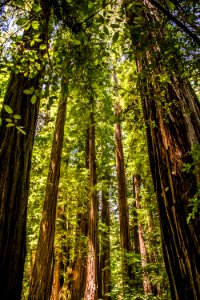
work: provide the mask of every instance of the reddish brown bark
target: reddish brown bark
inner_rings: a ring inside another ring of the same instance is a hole
[[[75,259],[73,269],[73,276],[72,289],[71,300],[75,300],[82,299],[84,296],[85,285],[86,279],[86,263],[87,253],[86,244],[84,239],[86,239],[88,232],[88,209],[85,209],[85,213],[79,212],[78,211],[77,218],[78,222],[77,223],[76,235],[75,252]]]
[[[88,251],[87,262],[86,283],[84,297],[89,300],[96,300],[98,296],[97,283],[97,262],[98,264],[97,255],[97,214],[98,208],[97,195],[95,190],[96,178],[96,173],[95,150],[95,133],[94,114],[95,113],[91,112],[90,117],[90,126],[88,130],[89,138],[89,211],[88,234]]]
[[[146,121],[149,152],[150,161],[155,190],[157,194],[161,224],[161,231],[164,257],[170,283],[172,299],[179,299],[183,300],[200,298],[200,269],[199,258],[200,254],[199,231],[199,217],[187,224],[187,217],[189,210],[188,206],[189,202],[198,192],[198,174],[194,172],[199,168],[191,169],[187,174],[183,169],[185,164],[192,164],[191,149],[195,144],[199,145],[200,141],[200,104],[188,80],[183,78],[182,73],[183,67],[179,61],[177,51],[172,44],[167,57],[164,51],[166,46],[169,41],[166,39],[164,29],[158,27],[162,20],[158,18],[157,11],[150,4],[147,0],[144,2],[141,0],[137,9],[142,19],[141,27],[137,30],[133,25],[132,37],[135,48],[138,72],[140,75],[140,89],[143,107],[144,116]],[[135,13],[128,11],[129,22],[134,25]],[[166,76],[167,80],[163,83],[158,76]],[[150,25],[151,30],[148,29]]]
[[[27,207],[29,184],[29,177],[31,166],[31,162],[33,143],[36,125],[39,109],[39,97],[34,105],[31,102],[31,96],[24,94],[23,90],[32,88],[40,90],[40,86],[39,82],[43,72],[39,71],[33,79],[24,76],[23,71],[17,74],[13,71],[11,74],[3,104],[11,107],[14,114],[20,115],[21,119],[18,123],[26,133],[26,135],[19,132],[14,126],[10,128],[6,127],[6,123],[5,118],[12,117],[2,108],[1,117],[3,121],[0,130],[0,216],[0,283],[1,299],[11,300],[20,299],[21,292],[26,248],[26,229]],[[38,56],[37,62],[41,65],[42,56],[39,47],[42,44],[46,44],[47,40],[49,9],[47,2],[41,0],[40,3],[42,10],[40,14],[35,18],[38,19],[41,25],[41,42],[34,46]],[[26,67],[19,62],[18,66],[23,70]]]
[[[40,232],[34,267],[33,266],[32,279],[30,283],[30,287],[28,299],[31,300],[31,299],[42,300],[42,299],[49,300],[51,293],[51,289],[53,273],[53,248],[55,232],[56,208],[57,204],[58,188],[60,176],[60,169],[61,157],[64,134],[64,129],[66,112],[67,96],[67,82],[64,78],[62,81],[62,94],[59,103],[54,135],[52,146],[51,158],[47,182],[45,197],[44,201],[42,218],[40,226]]]

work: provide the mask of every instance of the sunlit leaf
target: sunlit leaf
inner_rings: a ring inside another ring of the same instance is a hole
[[[31,103],[34,104],[35,104],[35,103],[37,99],[36,95],[33,95],[31,98]]]
[[[10,106],[6,105],[4,105],[4,107],[5,111],[9,114],[12,114],[13,112],[12,108]]]
[[[12,127],[16,125],[13,123],[9,123],[5,125],[7,126],[5,127]]]
[[[13,118],[17,120],[20,120],[21,118],[21,116],[17,114],[13,115]]]
[[[16,126],[17,130],[23,134],[26,135],[26,132],[18,126]]]

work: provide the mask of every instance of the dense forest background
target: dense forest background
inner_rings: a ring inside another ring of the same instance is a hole
[[[0,110],[0,299],[5,300],[51,300],[65,299],[78,300],[110,300],[155,299],[200,300],[199,230],[200,134],[199,73],[199,31],[200,3],[190,0],[119,0],[115,1],[29,0],[2,0],[0,4]]]

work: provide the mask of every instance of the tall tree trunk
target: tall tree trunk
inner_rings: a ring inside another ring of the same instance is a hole
[[[55,264],[53,272],[53,282],[52,287],[51,296],[53,300],[59,300],[59,294],[64,284],[65,280],[65,275],[67,268],[69,264],[69,254],[70,248],[66,243],[66,239],[67,231],[69,231],[69,228],[67,228],[66,223],[66,211],[65,206],[58,206],[57,213],[57,217],[59,220],[58,227],[57,225],[55,238],[57,239],[57,246],[56,248],[54,247]]]
[[[140,244],[139,240],[138,215],[136,199],[136,195],[135,188],[134,180],[135,176],[133,176],[133,195],[134,199],[132,213],[133,222],[132,226],[130,229],[130,234],[132,228],[133,234],[132,240],[133,238],[133,244],[134,254],[136,254],[139,259],[141,259]],[[134,267],[134,273],[135,275],[134,280],[134,284],[135,290],[139,291],[143,289],[143,284],[141,267],[139,264],[135,264]]]
[[[171,52],[166,56],[164,51],[166,46],[169,41],[165,38],[165,34],[160,26],[161,22],[158,18],[158,14],[154,7],[151,6],[148,0],[144,1],[141,0],[136,10],[142,21],[139,28],[134,27],[135,13],[127,9],[128,22],[133,26],[132,37],[135,48],[138,72],[140,75],[140,89],[144,115],[146,122],[150,162],[154,185],[157,196],[160,214],[162,240],[164,257],[170,283],[172,299],[179,299],[183,300],[200,298],[200,271],[199,256],[200,252],[199,237],[199,217],[187,224],[187,216],[190,211],[188,207],[190,199],[198,197],[199,169],[198,164],[194,167],[191,155],[191,150],[195,145],[199,145],[200,137],[200,104],[188,80],[183,78],[181,73],[182,67],[175,48],[171,48]],[[185,164],[189,164],[193,167],[186,173],[183,169]],[[168,78],[164,83],[159,78]]]
[[[97,194],[95,190],[96,178],[96,173],[95,150],[95,133],[94,114],[93,110],[90,115],[90,126],[88,130],[89,136],[89,194],[89,211],[88,234],[88,248],[87,265],[86,282],[84,298],[88,300],[96,300],[98,296],[97,278],[97,209],[98,211],[97,202]],[[93,103],[90,104],[93,106]]]
[[[62,148],[63,144],[64,132],[65,119],[66,115],[67,93],[67,88],[68,84],[66,79],[62,78],[62,88],[61,95],[58,107],[58,110],[52,147],[51,157],[47,182],[45,197],[44,201],[42,218],[40,226],[40,232],[36,255],[35,262],[33,269],[32,275],[32,279],[30,283],[30,287],[28,299],[45,300],[50,300],[53,273],[53,250],[55,231],[56,211],[59,181],[60,177],[60,169]]]
[[[81,199],[77,200],[80,202],[80,206],[84,206],[84,212],[78,212],[77,215],[77,227],[76,231],[75,252],[75,257],[73,270],[73,274],[72,293],[71,300],[78,300],[84,298],[85,287],[86,281],[86,274],[87,252],[87,247],[84,240],[88,235],[88,229],[89,211],[88,202],[85,208],[85,206],[81,201]],[[88,128],[86,132],[85,157],[85,166],[88,171],[89,171],[89,130]]]
[[[21,292],[26,248],[26,229],[27,207],[29,184],[29,177],[31,166],[31,162],[33,143],[36,125],[39,109],[39,98],[34,105],[31,102],[31,96],[22,92],[26,89],[34,88],[34,90],[39,89],[39,81],[42,74],[42,70],[33,78],[28,78],[22,73],[17,74],[12,71],[10,78],[1,113],[2,125],[0,129],[0,219],[0,282],[1,300],[10,299],[14,300],[20,299]],[[38,62],[41,63],[42,55],[39,46],[47,43],[49,11],[48,1],[41,0],[40,3],[42,10],[39,19],[41,26],[41,42],[35,45],[35,50],[38,51]],[[5,118],[13,118],[13,115],[7,113],[4,106],[7,105],[13,110],[13,114],[17,114],[21,116],[21,120],[17,124],[24,127],[25,135],[20,132],[15,126],[11,127],[6,127],[6,123]]]
[[[116,101],[114,109],[115,111],[116,122],[115,123],[115,133],[116,155],[116,164],[117,178],[118,196],[119,210],[120,232],[120,238],[122,253],[122,278],[124,286],[130,286],[130,280],[132,277],[132,268],[129,264],[127,254],[130,250],[130,245],[129,224],[128,207],[127,202],[126,187],[126,183],[124,163],[124,156],[123,151],[122,138],[121,125],[119,121],[120,112],[121,108],[120,107],[120,103]]]
[[[111,290],[111,280],[110,259],[110,218],[109,197],[109,192],[107,189],[106,191],[102,191],[102,200],[101,219],[102,223],[106,225],[106,229],[102,234],[101,241],[101,245],[100,266],[100,271],[102,275],[101,278],[102,283],[101,286],[102,286],[100,296],[103,300],[109,300],[111,299],[109,295]]]
[[[151,292],[151,288],[149,283],[148,274],[147,270],[148,256],[145,243],[143,229],[141,222],[138,219],[138,227],[139,245],[141,257],[141,261],[143,273],[143,283],[144,293],[147,294]],[[140,186],[141,180],[140,175],[135,175],[134,178],[135,197],[136,203],[136,209],[139,210],[140,208]]]
[[[83,237],[87,237],[88,229],[88,219],[87,214],[79,213],[77,215],[78,224],[77,225],[77,242],[75,245],[75,259],[73,271],[72,293],[71,300],[78,300],[83,298],[84,296],[85,285],[86,279],[86,260],[87,256],[86,251],[86,246],[84,240],[83,242]]]

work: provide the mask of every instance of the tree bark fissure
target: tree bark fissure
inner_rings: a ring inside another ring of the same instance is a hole
[[[96,300],[98,296],[97,275],[97,266],[98,262],[97,257],[97,217],[98,207],[97,194],[95,190],[96,180],[96,173],[95,150],[95,131],[94,114],[93,110],[90,114],[90,126],[88,130],[89,152],[89,211],[88,234],[88,250],[87,263],[86,280],[86,284],[85,289],[84,298],[88,300]],[[93,105],[93,101],[91,104]]]
[[[67,87],[68,83],[63,78],[62,87],[62,94],[59,102],[53,141],[52,146],[51,158],[50,163],[43,209],[42,220],[40,226],[40,231],[38,244],[34,266],[33,265],[32,279],[30,283],[29,297],[28,298],[29,300],[33,299],[38,300],[49,300],[51,294],[51,290],[53,273],[53,248],[55,232],[56,210],[57,205],[58,189],[59,182],[60,176],[60,171],[61,157],[64,134],[64,129],[66,113],[67,95]]]
[[[139,31],[132,32],[132,38],[135,48],[138,73],[140,74],[140,81],[139,85],[146,124],[151,171],[157,196],[160,215],[162,242],[165,262],[169,278],[171,289],[172,299],[199,299],[200,295],[199,236],[198,231],[199,219],[193,220],[187,225],[187,216],[189,212],[188,206],[189,200],[193,198],[197,192],[198,180],[198,174],[194,174],[193,169],[187,173],[183,171],[184,164],[192,164],[191,152],[192,147],[200,142],[200,106],[196,96],[188,80],[181,78],[180,67],[176,54],[172,54],[174,59],[170,66],[171,69],[160,60],[160,56],[163,46],[166,41],[164,30],[156,31],[150,30],[148,33],[145,26],[158,26],[158,15],[155,8],[150,4],[148,0],[140,1],[140,12],[143,22]],[[159,76],[166,75],[171,79],[163,84],[159,80]],[[129,23],[134,24],[134,14],[129,12]],[[142,38],[137,39],[136,32],[139,33]],[[145,42],[151,40],[151,46],[148,42],[148,50]],[[152,64],[156,66],[151,72]]]
[[[13,71],[11,74],[2,108],[1,117],[3,121],[0,130],[0,275],[1,279],[0,281],[1,299],[11,300],[20,299],[21,292],[26,249],[26,230],[27,208],[29,184],[29,178],[31,166],[31,162],[33,143],[39,109],[39,97],[34,105],[31,102],[31,96],[24,94],[24,90],[32,88],[39,91],[40,87],[39,84],[44,68],[43,68],[32,78],[28,78],[22,73],[15,74]],[[36,50],[39,55],[38,59],[41,64],[42,53],[39,49],[40,44],[46,44],[48,23],[50,10],[46,2],[40,1],[42,9],[41,13],[39,17],[41,22],[41,42],[36,45]],[[21,116],[20,125],[26,133],[26,135],[17,130],[15,126],[7,128],[5,118],[11,118],[4,109],[4,104],[12,108],[13,113]]]

